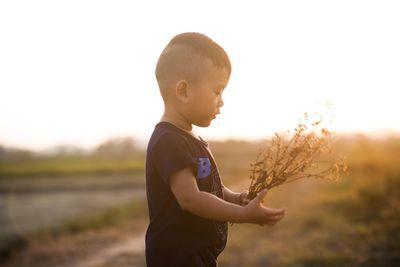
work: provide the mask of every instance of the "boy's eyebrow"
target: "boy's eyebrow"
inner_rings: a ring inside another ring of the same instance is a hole
[[[224,90],[226,86],[226,84],[220,84],[215,87],[218,89]]]

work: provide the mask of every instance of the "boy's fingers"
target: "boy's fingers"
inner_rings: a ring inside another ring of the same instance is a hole
[[[263,225],[268,224],[266,225],[272,226],[274,225],[282,219],[282,217],[280,218],[269,218],[268,221],[264,222]]]
[[[286,210],[284,209],[277,209],[269,208],[265,207],[266,211],[266,213],[270,216],[280,215],[285,214]]]
[[[280,220],[285,216],[283,215],[274,215],[276,216],[269,217],[269,220],[273,222],[276,222]]]
[[[267,224],[274,224],[281,220],[285,215],[285,213],[280,210],[277,210],[273,212],[275,213],[269,213],[271,212],[266,213]]]

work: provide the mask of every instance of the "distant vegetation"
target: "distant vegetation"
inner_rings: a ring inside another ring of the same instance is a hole
[[[130,138],[113,138],[101,144],[92,151],[85,151],[76,147],[61,146],[56,148],[50,152],[45,153],[41,153],[20,149],[8,148],[0,146],[0,177],[29,176],[51,175],[55,176],[60,175],[89,174],[102,174],[134,172],[144,170],[144,156],[145,152],[137,146],[134,140]]]
[[[88,231],[91,231],[108,227],[119,227],[117,226],[125,223],[130,224],[134,221],[147,215],[147,207],[144,199],[140,200],[134,201],[118,206],[107,209],[103,211],[83,216],[77,219],[66,221],[60,225],[41,229],[33,233],[33,237],[40,238],[44,236],[54,236],[52,237],[71,234],[76,234]]]

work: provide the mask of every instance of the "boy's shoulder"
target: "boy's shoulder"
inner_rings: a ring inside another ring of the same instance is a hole
[[[156,125],[148,144],[147,149],[147,154],[149,155],[154,153],[158,154],[160,152],[172,152],[172,150],[185,151],[195,152],[195,151],[207,149],[208,151],[208,143],[202,139],[197,139],[176,126],[168,122],[161,122]]]
[[[156,125],[154,130],[149,141],[147,149],[148,152],[152,151],[156,147],[160,147],[172,145],[189,146],[191,141],[189,136],[185,132],[174,125],[170,123],[166,122],[161,122]]]
[[[160,141],[160,139],[172,139],[176,138],[181,139],[186,139],[186,137],[179,128],[170,123],[166,122],[159,122],[155,127],[153,132],[149,141],[149,144],[154,143],[156,143]]]

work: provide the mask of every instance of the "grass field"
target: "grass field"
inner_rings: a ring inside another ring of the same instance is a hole
[[[288,207],[288,213],[285,219],[279,224],[273,227],[260,227],[246,224],[233,226],[230,230],[230,239],[226,249],[220,258],[221,266],[400,266],[400,139],[371,140],[360,137],[356,139],[343,140],[336,146],[346,155],[350,170],[350,176],[344,177],[338,182],[329,182],[320,180],[302,181],[272,189],[266,199],[268,205],[276,207]]]
[[[272,207],[285,207],[289,210],[283,221],[273,227],[264,227],[247,224],[235,224],[229,228],[229,240],[226,248],[219,258],[220,266],[243,266],[248,267],[269,266],[288,267],[315,266],[400,266],[400,138],[374,139],[358,136],[338,139],[336,145],[337,151],[347,157],[350,174],[336,182],[320,180],[304,180],[272,189],[266,197],[265,204]],[[126,235],[126,229],[133,229],[132,225],[136,223],[142,225],[136,229],[144,229],[146,222],[146,205],[143,198],[142,201],[122,204],[66,221],[56,227],[48,227],[34,233],[30,242],[39,243],[46,248],[46,241],[53,246],[57,241],[70,236],[84,236],[94,232],[99,236],[107,229],[119,229],[119,235]],[[210,145],[218,164],[223,182],[228,186],[245,189],[250,182],[248,178],[249,161],[253,160],[259,144],[243,142],[230,141],[225,143],[211,142]],[[100,179],[95,175],[91,178],[84,172],[85,182],[76,182],[81,179],[75,179],[75,188],[85,187],[91,181],[98,181],[100,188],[107,188],[108,179]],[[56,175],[53,180],[41,181],[50,188],[58,187],[63,188],[67,185],[61,185],[62,175]],[[27,177],[15,175],[11,180],[28,181]],[[60,256],[64,251],[60,248],[55,254]],[[32,180],[40,181],[39,176]],[[48,251],[54,251],[49,246]],[[65,253],[70,253],[66,247]],[[32,263],[35,257],[33,252]]]
[[[138,217],[145,217],[146,206],[145,202],[144,176],[143,172],[133,172],[135,173],[95,174],[45,176],[15,176],[0,179],[0,262],[8,257],[14,250],[28,247],[31,242],[35,243],[39,240],[43,240],[43,237],[56,239],[60,237],[79,234],[104,228],[110,228]]]
[[[6,177],[29,176],[29,177],[49,175],[54,176],[71,175],[94,174],[130,173],[135,172],[139,172],[144,170],[144,163],[143,159],[139,160],[135,159],[114,159],[116,160],[97,158],[73,157],[71,158],[49,158],[3,164],[0,165],[0,179]]]

